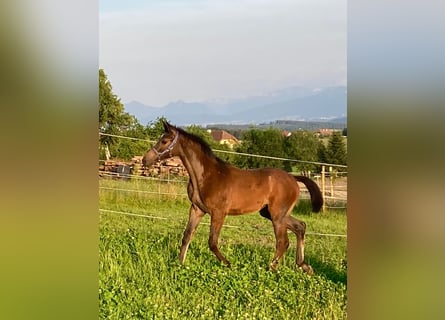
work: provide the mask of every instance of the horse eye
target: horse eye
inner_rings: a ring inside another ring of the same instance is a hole
[[[161,144],[165,144],[164,145],[168,142],[166,141],[168,140],[165,139],[161,140]]]

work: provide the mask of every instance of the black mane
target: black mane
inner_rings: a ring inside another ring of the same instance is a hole
[[[207,156],[215,158],[219,161],[225,163],[223,160],[216,156],[211,148],[207,142],[202,138],[194,134],[187,132],[181,128],[177,127],[176,128],[180,134],[186,137],[190,140],[200,145],[202,150]]]

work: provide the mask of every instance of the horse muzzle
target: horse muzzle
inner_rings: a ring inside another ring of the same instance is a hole
[[[143,156],[142,160],[142,164],[147,168],[151,166],[158,158],[154,151],[153,150],[150,150]]]

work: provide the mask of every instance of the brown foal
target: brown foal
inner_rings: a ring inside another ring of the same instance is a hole
[[[143,157],[143,164],[148,167],[156,161],[174,156],[178,156],[182,161],[190,177],[187,190],[191,205],[189,212],[189,220],[183,236],[179,259],[182,264],[185,260],[188,248],[194,233],[203,216],[207,213],[210,215],[210,234],[208,243],[211,251],[215,254],[218,260],[230,267],[229,261],[221,253],[218,248],[218,239],[226,215],[240,215],[259,211],[260,215],[272,221],[276,240],[276,247],[275,254],[270,266],[274,271],[289,245],[287,229],[291,230],[296,236],[297,244],[296,265],[309,274],[313,273],[312,267],[304,261],[304,241],[306,224],[290,215],[298,200],[300,190],[297,181],[302,182],[309,189],[313,211],[317,212],[321,209],[323,202],[322,196],[319,188],[315,182],[305,176],[294,176],[282,170],[276,169],[262,169],[246,170],[235,167],[216,157],[209,146],[199,137],[186,132],[181,129],[164,122],[165,131],[159,140]]]

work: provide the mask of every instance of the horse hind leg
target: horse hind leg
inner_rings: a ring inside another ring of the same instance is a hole
[[[183,235],[182,243],[179,258],[181,264],[184,264],[186,257],[187,251],[190,243],[196,230],[196,229],[205,213],[200,209],[196,206],[192,204],[190,208],[189,215],[189,220],[186,228]]]
[[[276,239],[276,248],[274,257],[270,265],[270,266],[272,270],[276,270],[278,268],[278,264],[280,260],[283,256],[289,246],[289,241],[287,233],[287,227],[285,222],[283,218],[279,220],[272,220]]]
[[[286,225],[282,222],[278,222],[273,220],[268,206],[264,206],[259,212],[261,216],[267,219],[272,221],[274,228],[275,235],[276,239],[276,249],[274,257],[269,267],[273,270],[277,270],[279,261],[280,260],[289,246],[289,242],[286,229]]]
[[[304,240],[305,236],[306,224],[302,221],[296,219],[291,216],[287,216],[287,228],[291,230],[295,234],[297,238],[296,265],[301,268],[305,272],[309,274],[313,274],[313,270],[311,266],[305,262],[304,257]]]
[[[297,244],[296,265],[302,268],[302,270],[309,274],[313,274],[313,270],[311,266],[307,264],[304,260],[304,240],[306,225],[303,221],[298,220],[289,215],[285,218],[287,218],[287,229],[291,230],[292,232],[296,234],[297,238]],[[267,206],[260,210],[260,215],[265,218],[272,220],[271,215],[269,211]],[[275,270],[277,267],[279,261],[275,257],[271,264],[271,268]]]

